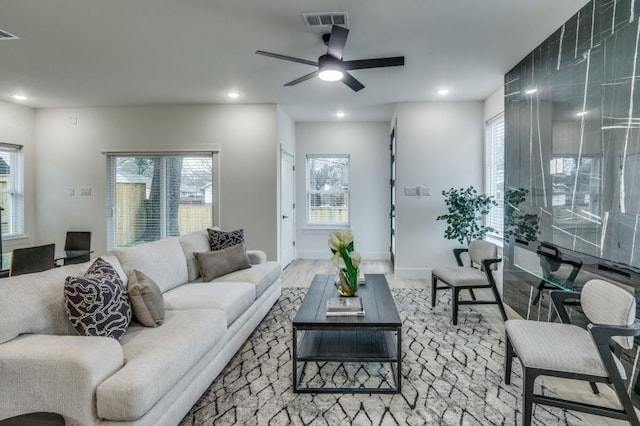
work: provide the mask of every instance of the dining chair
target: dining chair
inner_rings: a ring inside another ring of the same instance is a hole
[[[459,305],[484,304],[497,304],[503,320],[507,320],[506,313],[500,297],[492,271],[496,269],[498,264],[501,260],[497,255],[497,245],[481,240],[470,241],[468,248],[458,248],[453,250],[458,267],[444,267],[434,268],[432,272],[431,305],[435,307],[437,290],[452,289],[452,300],[453,324],[457,326]],[[488,288],[493,292],[494,300],[477,300],[473,289]],[[459,295],[462,290],[469,290],[472,300],[460,300]],[[461,256],[463,252],[468,252],[471,263],[468,267],[463,264]],[[445,285],[437,287],[438,281]]]
[[[66,235],[65,250],[90,250],[91,242],[91,231],[68,231]],[[86,262],[90,260],[90,255],[88,254],[86,255],[80,256],[67,259],[64,260],[64,265],[81,263]]]
[[[581,292],[550,291],[551,299],[562,323],[525,320],[508,320],[505,324],[506,334],[505,383],[510,384],[513,357],[518,357],[522,365],[523,373],[522,426],[531,425],[533,403],[546,405],[629,421],[634,426],[640,425],[626,386],[630,380],[619,358],[622,349],[632,349],[635,336],[640,335],[640,326],[636,322],[636,303],[634,295],[619,286],[599,279],[587,281]],[[534,393],[534,382],[538,376],[550,376],[590,382],[594,393],[598,393],[596,382],[609,384],[617,395],[620,407],[603,406],[559,397]],[[582,310],[590,323],[586,329],[572,324],[565,308],[566,301],[578,299]]]
[[[55,244],[48,244],[39,246],[16,249],[13,250],[12,254],[10,271],[9,275],[13,276],[44,271],[53,268],[55,265]]]

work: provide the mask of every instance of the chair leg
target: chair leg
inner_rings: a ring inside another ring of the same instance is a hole
[[[433,276],[432,277],[431,297],[431,304],[432,308],[435,307],[436,301],[436,293],[437,277]]]
[[[522,408],[522,426],[530,426],[532,421],[533,401],[533,393],[534,383],[536,376],[527,368],[523,366],[523,385]]]
[[[473,290],[474,289],[469,288],[471,289],[469,289],[472,300],[475,300],[473,301],[477,300],[477,299]]]
[[[453,290],[452,305],[453,325],[457,325],[458,323],[458,301],[460,288],[454,287]]]
[[[513,356],[513,347],[509,337],[505,331],[505,376],[504,380],[506,385],[510,384],[511,380],[511,376]]]
[[[631,425],[634,426],[640,426],[640,422],[636,414],[634,407],[626,390],[623,381],[619,378],[616,379],[612,378],[611,383],[626,414]]]
[[[496,286],[495,287],[495,283],[491,283],[491,289],[497,302],[503,321],[507,321],[507,316],[499,293]]]

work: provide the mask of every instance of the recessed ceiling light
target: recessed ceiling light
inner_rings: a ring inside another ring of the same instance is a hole
[[[238,98],[239,98],[240,94],[237,92],[236,92],[230,91],[232,92],[228,92],[227,95],[228,97],[233,99]]]
[[[527,94],[532,94],[537,92],[537,88],[533,87],[528,89],[524,92]]]
[[[442,88],[438,90],[437,93],[442,96],[447,95],[449,92],[449,90],[445,88]]]
[[[28,97],[24,95],[18,94],[16,94],[12,97],[16,100],[18,100],[23,101],[28,99]]]
[[[344,118],[345,117],[345,113],[343,111],[340,111],[336,112],[336,117],[340,118]]]

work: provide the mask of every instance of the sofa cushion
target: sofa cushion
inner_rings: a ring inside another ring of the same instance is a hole
[[[194,253],[203,281],[207,282],[226,274],[239,270],[251,267],[251,263],[245,249],[244,244],[239,244],[220,250],[203,252],[199,253]]]
[[[134,270],[129,279],[127,290],[136,319],[143,325],[149,327],[155,327],[161,325],[164,321],[165,311],[163,295],[156,283],[141,271]]]
[[[189,309],[204,309],[211,308],[223,310],[226,314],[227,322],[230,325],[248,309],[256,299],[256,285],[245,282],[212,282],[210,283],[192,283],[183,285],[164,294],[166,309],[180,310]]]
[[[185,256],[187,262],[188,276],[188,281],[190,282],[195,280],[200,277],[200,272],[194,254],[196,252],[203,252],[210,251],[210,244],[207,230],[201,230],[177,237]]]
[[[163,293],[186,282],[188,278],[186,259],[180,244],[176,237],[171,237],[160,240],[146,243],[131,247],[114,249],[114,252],[118,258],[123,268],[124,272],[128,275],[135,269],[142,271],[150,277],[158,286]]]
[[[243,229],[240,229],[232,231],[223,231],[216,228],[207,229],[209,238],[211,251],[219,250],[239,244],[244,243],[244,233]]]
[[[259,298],[264,292],[268,288],[280,278],[282,270],[279,262],[269,261],[261,264],[251,266],[250,268],[230,273],[215,279],[211,282],[225,282],[229,281],[236,282],[248,282],[254,284],[256,288],[256,298]]]
[[[82,277],[76,276],[68,276],[65,281],[64,288],[64,301],[71,324],[80,335],[111,337],[119,340],[126,331],[131,320],[132,312],[131,305],[122,281],[118,273],[112,265],[98,257]]]
[[[64,285],[66,277],[70,275],[79,276],[84,274],[92,262],[88,262],[81,264],[74,264],[51,269],[43,272],[27,274],[1,279],[0,301],[0,343],[10,340],[21,334],[36,334],[77,335],[69,320],[64,301]],[[120,266],[116,257],[103,256],[103,258],[114,266]]]
[[[120,341],[126,362],[123,368],[100,384],[96,392],[97,413],[100,418],[115,421],[133,421],[140,418],[150,409],[215,345],[223,339],[227,326],[225,315],[221,310],[186,310],[166,311],[164,324],[160,327],[150,328],[132,324],[127,333]]]

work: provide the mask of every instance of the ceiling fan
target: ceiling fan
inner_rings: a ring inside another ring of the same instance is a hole
[[[333,24],[331,32],[322,36],[323,41],[327,46],[327,53],[319,57],[317,62],[269,52],[258,50],[254,53],[261,55],[309,65],[317,67],[317,70],[285,84],[283,86],[293,86],[317,76],[321,79],[327,81],[336,81],[340,80],[351,89],[357,92],[365,87],[364,85],[350,74],[346,71],[364,69],[397,66],[404,66],[404,56],[346,61],[343,61],[342,56],[349,30]]]

